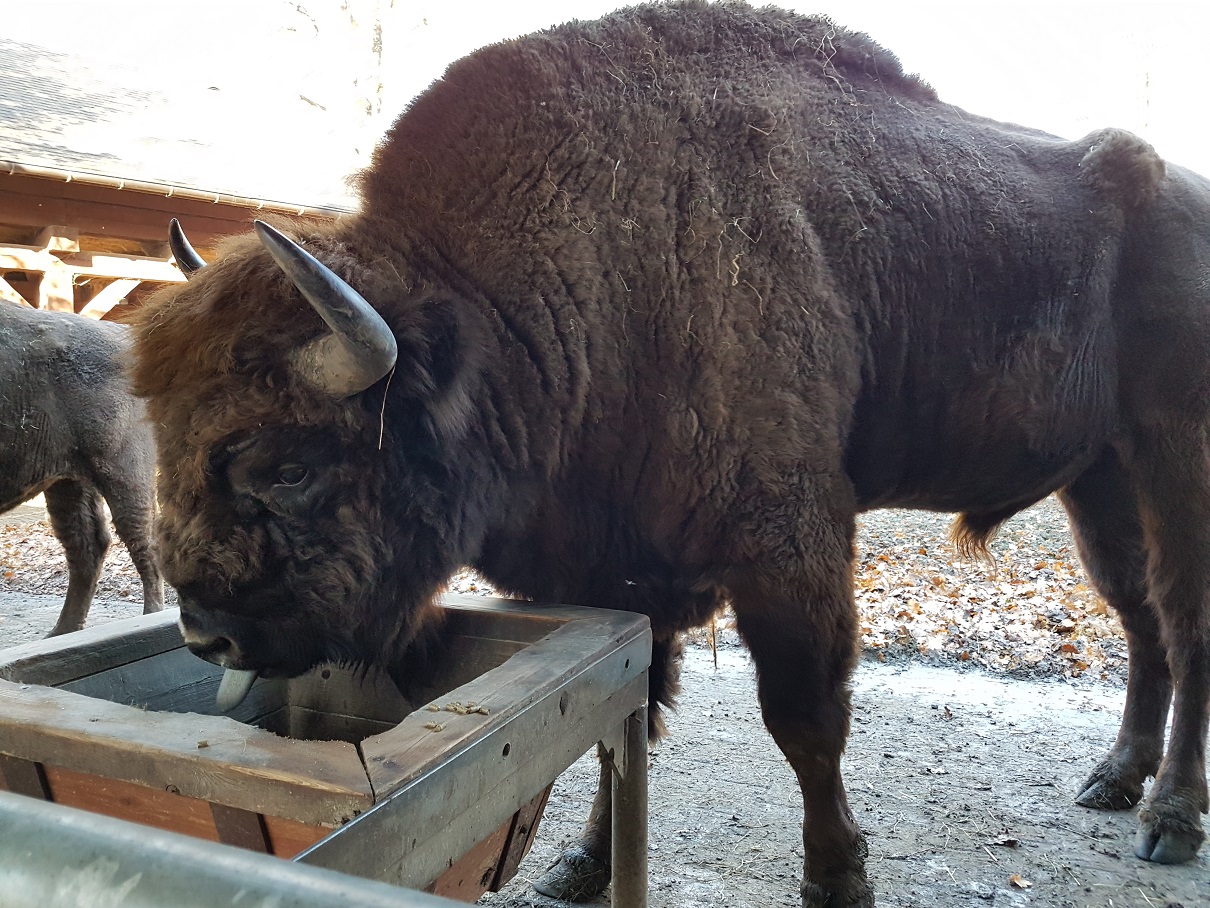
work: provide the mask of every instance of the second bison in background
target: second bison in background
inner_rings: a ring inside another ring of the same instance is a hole
[[[143,588],[144,612],[160,611],[164,598],[163,582],[153,554],[152,532],[155,509],[155,453],[151,429],[146,422],[144,402],[131,394],[123,360],[130,344],[128,328],[67,313],[36,310],[0,301],[0,513],[43,493],[53,533],[64,548],[68,567],[68,591],[52,636],[83,628],[111,541],[105,504],[140,576]]]
[[[1130,684],[1120,738],[1091,774],[1080,803],[1114,809],[1140,802],[1146,777],[1157,776],[1141,816],[1136,853],[1161,863],[1192,860],[1201,844],[1210,670],[1210,185],[1127,133],[1107,129],[1074,142],[974,116],[945,103],[867,36],[770,7],[686,2],[637,7],[488,47],[455,64],[397,120],[362,179],[361,211],[329,227],[260,226],[145,308],[138,330],[136,381],[154,416],[163,473],[162,554],[193,652],[229,668],[292,676],[326,660],[380,662],[405,677],[441,585],[463,563],[527,598],[644,612],[653,622],[652,707],[676,693],[677,635],[729,601],[756,665],[763,718],[798,777],[805,809],[803,903],[813,908],[872,905],[864,842],[840,776],[858,635],[851,579],[856,512],[893,506],[960,512],[959,541],[978,549],[1002,520],[1059,490],[1092,581],[1121,616],[1130,644]],[[608,880],[608,784],[603,785],[585,837],[539,885],[548,894],[588,893]],[[1171,745],[1164,751],[1164,724],[1174,703]]]

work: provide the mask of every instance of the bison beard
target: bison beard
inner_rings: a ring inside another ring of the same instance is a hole
[[[1128,134],[1108,129],[1074,142],[973,117],[944,103],[866,36],[776,10],[689,2],[637,8],[485,48],[456,64],[395,123],[361,181],[363,209],[329,227],[267,229],[232,240],[182,288],[167,289],[141,312],[135,378],[157,425],[163,501],[159,538],[167,578],[181,591],[182,619],[195,652],[232,667],[289,675],[327,659],[383,662],[400,678],[422,669],[433,597],[456,567],[470,563],[500,587],[535,599],[645,612],[654,626],[653,705],[675,697],[679,635],[729,601],[757,668],[763,717],[800,781],[805,809],[804,906],[872,905],[863,838],[848,807],[840,772],[857,635],[851,583],[855,513],[895,505],[960,512],[957,541],[978,550],[1003,519],[1058,490],[1092,581],[1121,616],[1130,643],[1130,679],[1121,734],[1078,798],[1086,806],[1117,810],[1140,802],[1145,779],[1157,778],[1140,816],[1137,854],[1162,863],[1193,859],[1202,840],[1210,669],[1210,469],[1207,465],[1210,185]],[[598,797],[584,838],[540,885],[548,892],[589,894],[608,877],[608,785]]]

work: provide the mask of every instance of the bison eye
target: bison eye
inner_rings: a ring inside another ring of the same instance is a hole
[[[308,471],[305,466],[298,464],[285,464],[279,468],[276,484],[282,486],[296,486],[302,483],[308,477]]]

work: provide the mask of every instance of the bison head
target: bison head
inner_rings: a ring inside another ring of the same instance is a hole
[[[191,279],[150,299],[136,324],[134,379],[155,424],[161,480],[158,543],[167,579],[178,589],[185,640],[195,653],[219,665],[290,677],[323,662],[398,664],[430,614],[432,597],[473,546],[472,520],[451,527],[449,514],[467,514],[452,501],[471,481],[445,454],[469,432],[465,404],[476,369],[467,326],[447,297],[410,291],[400,267],[360,253],[357,238],[321,231],[298,243],[259,221],[255,233],[229,241],[214,264],[205,266],[174,226],[173,249]]]

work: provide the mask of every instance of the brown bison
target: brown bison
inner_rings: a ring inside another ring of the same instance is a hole
[[[961,512],[957,540],[978,549],[1003,520],[1057,490],[1069,511],[1085,566],[1126,627],[1132,664],[1121,736],[1091,774],[1079,803],[1113,810],[1136,804],[1154,774],[1135,849],[1145,859],[1174,863],[1195,857],[1208,804],[1204,755],[1210,699],[1210,184],[1123,131],[1104,130],[1076,142],[979,118],[946,104],[867,36],[772,8],[689,2],[643,6],[488,47],[456,63],[396,121],[361,180],[362,210],[330,227],[266,227],[228,242],[215,262],[147,306],[138,329],[136,381],[154,416],[164,485],[159,537],[166,577],[179,589],[187,641],[197,654],[219,664],[281,677],[329,660],[384,663],[403,679],[424,637],[434,595],[461,564],[528,598],[644,612],[655,630],[651,703],[669,705],[676,691],[679,634],[730,602],[756,665],[764,720],[798,777],[805,807],[803,905],[871,905],[863,837],[849,808],[839,768],[850,719],[849,677],[857,654],[852,577],[855,514],[887,505]],[[584,894],[602,884],[610,848],[602,792],[583,839],[539,885],[548,894]]]
[[[119,536],[125,544],[142,581],[144,612],[160,611],[164,597],[163,582],[155,560],[152,539],[155,508],[155,448],[143,401],[133,396],[121,363],[129,348],[129,334],[125,326],[94,320],[70,313],[37,310],[0,301],[0,514],[43,492],[53,533],[64,548],[69,573],[65,602],[50,635],[76,631],[84,626],[112,539],[104,506],[107,502]]]

